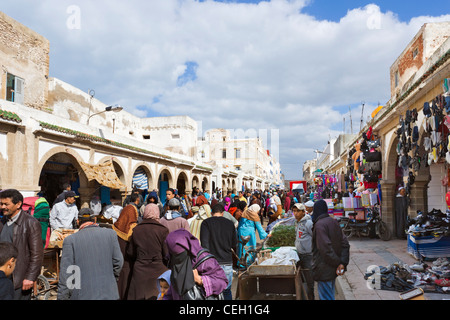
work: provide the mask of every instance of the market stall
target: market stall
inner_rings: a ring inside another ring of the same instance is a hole
[[[299,259],[295,245],[296,234],[295,227],[291,222],[281,221],[274,226],[270,232],[271,236],[267,238],[258,249],[252,250],[247,250],[246,254],[250,254],[254,255],[254,262],[242,273],[238,274],[238,283],[236,295],[240,300],[265,299],[287,300],[285,299],[308,300],[306,290],[302,275],[302,270],[297,264]],[[248,261],[245,256],[242,261]],[[286,219],[291,221],[296,218]]]
[[[444,83],[444,93],[436,96],[433,100],[424,102],[421,114],[415,109],[406,111],[405,115],[400,117],[397,133],[398,143],[397,147],[399,172],[404,186],[408,195],[413,191],[416,179],[420,174],[420,170],[425,168],[429,177],[427,195],[426,207],[419,208],[416,218],[409,213],[406,228],[408,243],[408,252],[421,261],[450,257],[450,181],[449,177],[450,167],[449,133],[450,125],[450,93]]]

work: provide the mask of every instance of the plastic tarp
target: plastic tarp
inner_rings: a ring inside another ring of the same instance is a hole
[[[97,165],[92,165],[82,162],[80,164],[87,177],[89,181],[96,180],[100,185],[108,187],[113,189],[117,189],[126,188],[126,187],[120,180],[117,175],[115,171],[114,166],[111,160],[105,162]]]
[[[295,247],[281,247],[273,252],[272,253],[271,258],[265,260],[260,263],[259,265],[295,265],[299,259],[297,251]]]

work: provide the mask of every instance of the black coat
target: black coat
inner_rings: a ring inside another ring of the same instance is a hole
[[[333,281],[337,276],[336,271],[338,266],[341,264],[346,268],[349,262],[349,252],[350,246],[348,241],[337,221],[327,214],[322,214],[316,219],[313,229],[313,276],[315,281]]]

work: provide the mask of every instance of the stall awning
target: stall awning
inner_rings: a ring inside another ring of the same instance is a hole
[[[96,165],[92,165],[82,162],[80,164],[87,177],[89,181],[96,180],[100,185],[108,187],[112,189],[116,189],[127,188],[120,180],[117,175],[115,171],[114,166],[111,160],[109,160],[101,164]]]

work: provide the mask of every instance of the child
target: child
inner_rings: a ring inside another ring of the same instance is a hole
[[[157,280],[157,286],[160,293],[159,294],[157,300],[163,300],[164,295],[166,294],[170,286],[170,284],[171,270],[168,270],[162,274]]]
[[[17,250],[12,243],[6,242],[0,242],[0,300],[13,300],[14,294],[14,289],[13,282],[9,278],[15,269],[16,261],[18,254]]]

